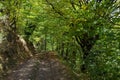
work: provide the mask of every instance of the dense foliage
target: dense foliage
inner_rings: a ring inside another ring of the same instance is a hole
[[[1,1],[0,4],[0,22],[1,20],[0,29],[1,33],[0,38],[1,41],[1,35],[6,37],[4,38],[7,39],[8,44],[10,44],[9,47],[14,44],[11,43],[12,41],[17,44],[17,35],[20,35],[20,37],[24,38],[26,42],[28,47],[31,51],[33,53],[36,49],[36,53],[44,51],[50,51],[48,50],[57,51],[58,53],[74,72],[81,75],[83,73],[88,75],[91,80],[114,80],[112,79],[119,80],[120,78],[120,1],[118,0],[21,0],[17,1],[11,0],[12,1],[7,0],[9,1]],[[21,56],[17,51],[18,50],[16,47],[16,51],[12,56],[16,57],[17,56]],[[0,55],[4,55],[7,56],[5,54],[1,52]],[[9,41],[9,37],[13,39]],[[3,41],[1,42],[0,40],[0,44],[4,42]],[[15,55],[16,52],[19,54]],[[8,54],[7,57],[9,57]],[[18,45],[13,45],[16,46]]]

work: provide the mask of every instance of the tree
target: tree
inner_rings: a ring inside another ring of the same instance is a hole
[[[47,4],[52,16],[52,14],[54,14],[56,15],[52,17],[58,17],[62,18],[66,23],[66,26],[69,25],[69,35],[70,33],[71,37],[74,37],[76,41],[79,45],[82,50],[83,56],[83,65],[81,67],[82,72],[86,71],[86,62],[85,62],[88,57],[91,53],[92,52],[90,52],[93,47],[96,43],[101,37],[104,32],[104,29],[110,29],[115,28],[112,26],[116,25],[117,22],[119,22],[119,18],[118,18],[120,13],[116,11],[119,7],[119,2],[112,2],[108,0],[106,1],[97,1],[91,0],[93,1],[87,1],[87,2],[83,0],[84,1],[74,0],[68,0],[64,1],[60,0],[51,1],[49,0],[45,0],[46,2],[46,6]]]

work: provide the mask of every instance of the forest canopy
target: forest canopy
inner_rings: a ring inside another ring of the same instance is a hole
[[[1,64],[0,69],[5,68],[5,70],[12,67],[11,66],[11,61],[16,61],[13,64],[18,62],[17,59],[25,59],[41,52],[46,51],[56,51],[57,53],[70,68],[77,74],[81,74],[81,73],[89,75],[90,79],[93,80],[114,80],[112,79],[119,80],[120,78],[120,0],[0,0],[0,66]]]

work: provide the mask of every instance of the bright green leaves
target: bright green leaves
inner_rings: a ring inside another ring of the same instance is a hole
[[[6,4],[8,8],[8,10],[6,10],[6,13],[10,11],[11,19],[10,17],[11,21],[14,14],[17,16],[17,24],[19,31],[19,33],[25,36],[29,35],[29,39],[28,40],[32,41],[35,45],[35,46],[43,48],[47,46],[47,50],[53,50],[57,49],[57,51],[61,53],[62,56],[67,58],[68,63],[70,64],[71,68],[78,70],[77,72],[81,71],[79,70],[81,64],[82,66],[82,57],[84,56],[85,50],[89,53],[86,60],[88,65],[88,70],[91,76],[91,80],[96,80],[98,76],[101,80],[104,78],[107,80],[105,76],[101,75],[104,73],[109,72],[112,74],[110,75],[115,75],[116,73],[114,69],[118,64],[119,58],[120,58],[118,54],[120,50],[119,51],[120,45],[120,39],[119,34],[120,36],[120,31],[118,30],[117,30],[120,26],[114,24],[118,24],[120,23],[119,14],[120,14],[118,10],[117,9],[120,5],[117,3],[112,4],[105,0],[103,0],[100,2],[95,2],[95,0],[90,0],[87,4],[86,0],[36,0],[17,0],[19,4],[20,5],[14,6],[16,5],[16,1],[11,0],[13,1],[7,1],[2,5],[0,5],[0,8]],[[79,43],[76,42],[78,41],[74,38],[77,37]],[[34,24],[35,28],[33,29],[32,25],[33,26]],[[109,74],[106,74],[107,78]],[[108,80],[112,80],[110,77]],[[99,38],[95,37],[99,36]],[[114,62],[115,59],[115,64]],[[117,64],[116,66],[114,65]]]
[[[88,56],[88,58],[92,58],[93,60],[96,54],[99,59],[104,59],[103,54],[107,60],[110,56],[108,57],[107,58],[107,54],[111,53],[114,57],[116,55],[113,53],[117,53],[119,44],[117,43],[119,43],[117,39],[119,39],[120,38],[115,38],[116,36],[118,37],[118,35],[116,35],[118,31],[112,31],[112,29],[113,25],[115,29],[115,24],[120,22],[119,19],[119,12],[117,9],[119,6],[118,2],[114,3],[108,0],[103,0],[100,2],[94,1],[96,0],[91,0],[87,2],[83,0],[82,1],[76,0],[45,0],[47,5],[46,8],[49,13],[50,17],[48,21],[47,21],[45,25],[50,26],[47,28],[50,29],[49,27],[53,27],[51,28],[51,32],[55,33],[56,32],[57,39],[55,40],[60,40],[56,42],[61,42],[61,44],[66,43],[72,44],[74,42],[69,42],[75,40],[75,43],[77,42],[77,40],[73,38],[75,37],[79,38],[78,40],[78,44],[77,44],[74,45],[78,45],[79,43],[79,47],[84,57],[85,52],[88,52],[91,57]],[[105,69],[106,71],[106,68],[104,68],[104,65],[109,69],[107,70],[111,70],[109,65],[104,64],[104,61],[99,65],[98,65],[95,63],[94,62],[92,66],[95,66],[91,71],[95,72],[97,72],[92,70],[98,70],[98,71],[97,75],[94,74],[93,77],[96,76],[98,77],[99,73],[102,74],[102,70],[100,69]],[[64,48],[65,49],[61,48],[61,51],[65,50],[65,54],[67,48],[68,50],[68,46],[64,46]],[[98,53],[96,50],[95,55],[94,54],[94,52],[90,52],[98,49]],[[53,18],[56,19],[60,20],[60,21],[54,20],[52,20]],[[72,61],[72,57],[68,55],[67,57],[70,57]],[[96,67],[96,65],[100,68],[98,69]],[[101,55],[98,55],[100,51]],[[98,40],[99,44],[95,42],[97,42]],[[98,46],[94,48],[93,46]],[[70,51],[75,51],[71,49]],[[93,73],[91,72],[91,77]],[[70,49],[72,47],[70,46],[69,46]],[[87,61],[90,63],[93,63],[91,62]],[[62,21],[62,23],[60,22],[61,20]],[[109,32],[109,34],[106,33]],[[76,61],[78,59],[77,57]],[[112,63],[109,64],[112,65]],[[102,79],[106,77],[101,78]],[[93,79],[95,80],[97,78]],[[55,30],[57,31],[52,31]],[[112,45],[115,44],[117,45]],[[46,19],[48,19],[47,17]],[[119,27],[118,25],[117,27]],[[78,52],[77,54],[79,54]],[[110,59],[109,61],[111,61]],[[50,20],[52,21],[49,21]],[[99,63],[99,60],[98,61]]]
[[[120,39],[118,38],[119,36],[118,32],[119,34],[120,31],[116,29],[112,30],[106,30],[104,33],[104,37],[103,37],[99,40],[98,40],[96,44],[92,50],[91,53],[92,51],[93,55],[92,53],[88,59],[89,64],[88,62],[88,64],[89,70],[91,74],[91,78],[92,80],[96,80],[96,77],[99,80],[110,79],[114,79],[118,80],[120,79],[119,75],[120,75],[118,72],[120,70],[119,61],[120,63],[119,56],[120,58],[119,51],[120,53],[119,42],[118,40]],[[110,75],[112,76],[109,76]],[[98,77],[99,76],[101,77]]]

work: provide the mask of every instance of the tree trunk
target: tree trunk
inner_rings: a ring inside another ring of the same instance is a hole
[[[88,56],[89,55],[92,48],[96,42],[99,38],[99,35],[95,35],[91,37],[89,37],[87,33],[85,34],[83,34],[83,38],[82,38],[79,36],[75,36],[77,42],[80,46],[82,48],[83,56],[83,64],[81,66],[81,70],[83,73],[87,71],[86,61]]]

